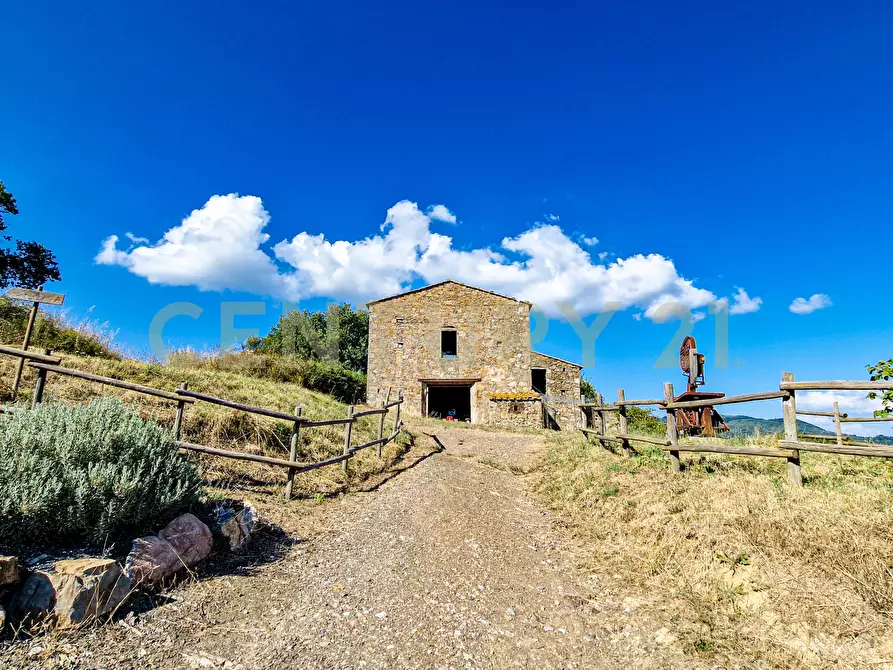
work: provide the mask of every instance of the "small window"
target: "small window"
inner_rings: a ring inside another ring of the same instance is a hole
[[[531,387],[534,392],[545,394],[546,392],[546,369],[531,369]]]
[[[455,358],[457,355],[457,332],[454,330],[443,330],[441,333],[441,352],[443,358]]]

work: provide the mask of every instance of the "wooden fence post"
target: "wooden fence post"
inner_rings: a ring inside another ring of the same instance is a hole
[[[22,347],[23,351],[27,351],[39,308],[39,302],[35,301],[29,313]],[[25,363],[25,359],[20,357],[17,362],[16,370],[12,388],[12,394],[13,400],[15,400],[20,382],[22,377]],[[43,286],[37,288],[38,293],[43,291]]]
[[[834,402],[833,404],[834,416],[835,430],[838,447],[843,445],[843,440],[841,424],[841,418],[839,408],[839,402]]]
[[[790,441],[795,443],[799,440],[797,424],[795,392],[791,389],[787,398],[782,400],[783,406],[783,416],[785,440]],[[794,456],[787,457],[787,474],[789,483],[795,486],[802,486],[802,473],[799,455],[799,450],[793,448]],[[794,374],[787,372],[783,373],[782,381],[794,381]]]
[[[671,448],[678,445],[678,435],[676,417],[676,410],[667,409],[666,428],[666,435],[671,447],[669,451],[671,462],[671,470],[675,472],[681,471],[681,465],[679,455],[679,451]],[[673,383],[664,383],[664,397],[667,404],[671,404],[675,399]]]
[[[596,393],[596,402],[598,406],[598,422],[597,420],[599,435],[604,436],[606,432],[606,419],[604,411],[601,408],[604,403],[603,397],[601,393]],[[607,449],[608,442],[600,437],[599,440],[601,447]]]
[[[386,410],[379,415],[379,419],[378,432],[377,439],[379,440],[379,444],[377,446],[377,455],[380,459],[382,456],[382,450],[383,446],[381,442],[383,438],[384,426],[385,418],[387,413],[386,406],[388,401],[385,401],[380,403],[381,409]]]
[[[296,420],[293,425],[290,443],[290,455],[289,459],[292,463],[297,461],[297,456],[299,441],[301,421]],[[295,476],[295,469],[288,469],[287,481],[284,495],[287,500],[291,499],[293,491],[293,484]],[[302,409],[300,406],[295,406],[295,417],[301,417]]]
[[[179,441],[181,436],[185,407],[186,402],[182,399],[178,401],[174,425],[174,430],[175,440]],[[188,390],[188,382],[180,382],[179,389],[182,390]]]
[[[391,386],[389,386],[384,401],[379,404],[381,409],[386,410],[379,415],[378,436],[379,443],[377,446],[377,456],[381,459],[383,446],[380,441],[383,439],[383,435],[385,418],[388,410],[387,405],[389,402],[391,391]]]
[[[626,405],[620,403],[625,400],[625,391],[622,389],[618,389],[618,407],[619,427],[620,433],[625,435],[628,434],[628,421]],[[630,441],[626,438],[621,438],[623,451],[633,451]]]
[[[47,371],[39,368],[37,371],[37,376],[32,398],[31,409],[35,408],[37,404],[41,403],[45,386]],[[52,351],[48,349],[44,349],[43,353],[48,356]]]
[[[345,437],[343,453],[345,456],[349,455],[352,430],[353,424],[353,420],[345,424]],[[354,412],[354,405],[349,405],[347,414],[348,418],[352,419]],[[348,472],[348,459],[345,459],[342,463],[342,470],[346,475]]]

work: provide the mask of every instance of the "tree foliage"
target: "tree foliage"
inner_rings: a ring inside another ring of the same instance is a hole
[[[11,286],[20,286],[28,288],[36,288],[49,281],[59,281],[61,277],[54,254],[42,244],[31,241],[16,240],[14,249],[0,248],[0,288]],[[3,234],[8,228],[3,215],[15,215],[19,213],[15,199],[0,180],[0,234],[6,242],[12,241],[11,236]]]
[[[594,386],[590,380],[585,377],[581,377],[580,383],[580,387],[581,395],[588,399],[594,400],[596,394],[596,390]]]
[[[885,361],[880,361],[875,365],[870,365],[866,366],[872,381],[890,381],[893,377],[893,358]],[[889,390],[884,392],[873,391],[868,393],[868,398],[873,400],[880,398],[884,409],[874,412],[877,417],[889,417],[893,411],[893,390]]]
[[[367,364],[368,346],[368,313],[353,310],[349,304],[332,304],[324,311],[312,312],[308,310],[289,312],[281,317],[269,334],[262,338],[250,338],[245,344],[246,348],[257,351],[340,365],[354,372],[365,373]]]

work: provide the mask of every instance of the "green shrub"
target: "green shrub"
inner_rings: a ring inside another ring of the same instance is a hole
[[[206,368],[280,382],[295,383],[308,389],[331,395],[340,402],[350,404],[364,401],[366,396],[366,375],[349,369],[338,363],[302,359],[298,357],[249,352],[228,352],[221,354],[204,355],[190,350],[183,350],[170,355],[168,362],[171,367]]]
[[[153,530],[196,502],[201,482],[196,468],[176,451],[171,433],[154,422],[143,420],[136,411],[117,399],[104,398],[91,401],[89,405],[69,406],[44,403],[31,411],[22,411],[0,418],[0,540],[28,544],[39,542],[59,543],[82,542],[101,546]]]
[[[64,315],[40,311],[34,327],[30,347],[51,349],[55,353],[61,353],[117,359],[121,357],[112,349],[112,341],[114,334],[100,324],[85,319],[79,323],[72,323]],[[6,298],[0,298],[0,343],[20,347],[22,342],[30,310],[29,306],[14,303]]]

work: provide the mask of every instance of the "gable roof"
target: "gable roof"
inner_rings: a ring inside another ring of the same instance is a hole
[[[367,306],[378,303],[429,290],[430,289],[448,284],[452,284],[473,290],[492,295],[515,302],[528,305],[532,307],[532,303],[484,289],[448,279],[443,281],[415,289],[410,290],[389,296],[366,302]]]
[[[558,357],[531,350],[531,354],[532,353],[548,358],[559,361],[578,368],[582,370],[584,366]]]

